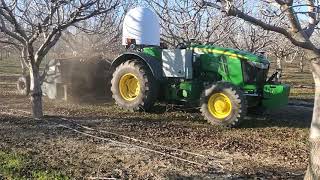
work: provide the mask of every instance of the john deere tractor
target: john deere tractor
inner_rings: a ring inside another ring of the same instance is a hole
[[[248,109],[262,108],[266,109],[279,108],[287,104],[290,87],[278,82],[276,73],[269,78],[267,78],[270,63],[263,54],[254,54],[249,52],[243,51],[211,45],[204,45],[193,43],[180,44],[174,49],[167,49],[160,45],[160,36],[157,16],[150,10],[146,8],[136,8],[129,11],[124,21],[123,34],[123,43],[126,47],[127,51],[123,53],[113,61],[112,66],[114,70],[111,82],[111,89],[115,102],[124,109],[132,111],[149,111],[157,101],[174,104],[183,104],[195,107],[200,107],[202,114],[207,121],[212,124],[232,127],[237,126],[246,115]]]

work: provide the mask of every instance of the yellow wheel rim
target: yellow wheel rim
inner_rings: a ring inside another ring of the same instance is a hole
[[[211,114],[212,115],[216,118],[219,119],[223,119],[229,116],[231,112],[232,108],[232,105],[230,100],[225,94],[221,93],[216,93],[212,95],[211,95],[208,101],[208,109]]]
[[[140,92],[140,83],[138,79],[135,75],[131,73],[126,73],[128,74],[124,74],[120,79],[119,84],[119,88],[120,94],[122,97],[124,99],[128,101],[132,101],[136,99]]]

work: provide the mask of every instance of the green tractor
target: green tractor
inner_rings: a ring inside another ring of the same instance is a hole
[[[174,104],[182,104],[194,107],[199,107],[205,119],[211,124],[232,127],[237,126],[246,115],[249,108],[254,109],[260,108],[267,109],[276,109],[287,104],[290,89],[289,85],[279,84],[276,71],[270,78],[267,78],[270,63],[263,54],[254,54],[249,52],[209,45],[193,44],[195,43],[180,44],[174,49],[169,49],[158,46],[158,38],[153,42],[142,42],[146,40],[138,37],[133,37],[127,31],[131,29],[125,26],[123,43],[127,48],[127,52],[125,52],[115,59],[112,63],[114,70],[111,85],[112,96],[117,104],[124,109],[132,111],[149,111],[157,101]],[[130,17],[134,17],[132,13],[138,17],[145,15],[150,18],[153,12],[145,8],[136,8],[129,12],[129,18],[126,16],[124,24],[129,26],[131,21]],[[146,30],[130,27],[135,30],[139,29],[143,35]],[[138,22],[144,24],[147,22]],[[136,27],[136,24],[130,26]]]

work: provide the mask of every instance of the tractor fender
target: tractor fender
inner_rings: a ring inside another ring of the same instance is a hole
[[[140,52],[125,52],[119,56],[112,62],[111,67],[112,68],[114,69],[122,63],[128,60],[132,60],[134,59],[140,61],[141,61],[148,66],[151,72],[155,78],[157,80],[161,80],[163,79],[162,70],[162,65],[159,59],[157,59],[153,57]]]

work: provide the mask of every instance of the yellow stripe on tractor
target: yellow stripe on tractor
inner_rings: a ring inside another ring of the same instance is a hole
[[[194,48],[194,50],[193,48],[194,52],[199,53],[212,53],[224,55],[230,56],[235,58],[248,59],[248,58],[242,55],[237,54],[227,51],[219,50],[215,49],[201,48]]]

